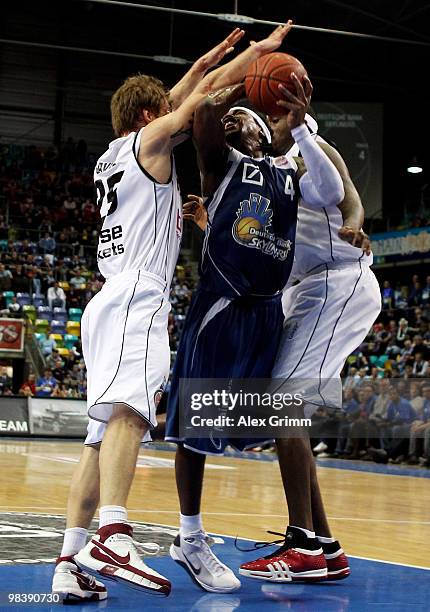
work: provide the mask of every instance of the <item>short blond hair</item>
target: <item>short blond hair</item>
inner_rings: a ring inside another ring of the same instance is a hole
[[[142,108],[158,114],[164,101],[168,95],[168,91],[162,81],[154,77],[138,73],[138,74],[128,77],[112,96],[111,101],[111,115],[113,130],[117,136],[136,130],[141,117]]]

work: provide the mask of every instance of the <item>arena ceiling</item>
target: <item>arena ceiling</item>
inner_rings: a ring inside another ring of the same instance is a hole
[[[16,0],[3,6],[0,28],[1,49],[28,43],[51,46],[67,70],[83,62],[93,73],[89,87],[99,87],[107,102],[111,92],[125,75],[138,70],[155,74],[171,85],[187,67],[152,61],[153,56],[173,55],[190,61],[221,39],[235,26],[227,21],[211,17],[157,11],[137,6],[142,5],[211,13],[238,13],[258,20],[281,21],[290,17],[298,25],[370,35],[375,38],[340,35],[323,31],[296,29],[289,34],[283,49],[297,55],[307,67],[314,84],[314,99],[328,101],[380,102],[384,104],[384,131],[385,197],[396,194],[396,182],[412,156],[417,155],[430,166],[428,147],[430,128],[427,116],[430,97],[426,74],[430,59],[430,3],[419,0],[364,0],[354,1],[325,0],[290,3],[277,0],[198,0],[134,1],[134,7],[122,2],[109,3],[83,0],[33,1]],[[243,25],[249,39],[265,37],[272,26],[257,23]],[[89,50],[110,51],[113,55],[94,54]],[[57,87],[67,87],[67,81]],[[77,47],[88,52],[74,51]],[[132,54],[145,57],[132,58]]]

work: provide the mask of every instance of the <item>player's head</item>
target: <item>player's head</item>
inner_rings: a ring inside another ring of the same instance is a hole
[[[137,74],[127,78],[124,82],[113,95],[111,101],[111,112],[112,124],[114,131],[117,136],[121,136],[137,130],[149,123],[156,118],[167,114],[170,110],[170,106],[168,98],[168,91],[162,82],[158,79],[154,77],[142,74]]]
[[[287,114],[277,117],[271,117],[267,120],[272,133],[272,150],[275,155],[283,155],[288,152],[294,143],[294,140],[291,134],[291,131],[288,125]],[[318,125],[311,109],[310,108],[305,116],[305,122],[311,134],[317,133],[318,129]]]
[[[270,143],[271,139],[271,135],[265,119],[265,116],[250,105],[249,101],[239,101],[236,105],[232,107],[222,119],[227,143],[243,153],[255,157],[260,157],[263,151]]]
[[[291,131],[288,125],[288,115],[282,115],[279,117],[269,117],[268,122],[272,135],[272,150],[275,155],[283,155],[290,150],[294,143],[294,139],[291,135]],[[305,122],[311,134],[316,134],[318,131],[318,124],[315,119],[313,111],[309,109],[305,116]]]

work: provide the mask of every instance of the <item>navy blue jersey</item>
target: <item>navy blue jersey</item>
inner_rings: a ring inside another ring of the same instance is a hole
[[[232,148],[227,159],[229,166],[225,177],[216,191],[206,202],[208,221],[204,242],[200,269],[201,287],[216,294],[231,297],[250,295],[272,295],[282,290],[287,282],[293,265],[299,188],[294,161],[279,157],[275,166],[274,159],[269,157],[258,160],[244,155]]]

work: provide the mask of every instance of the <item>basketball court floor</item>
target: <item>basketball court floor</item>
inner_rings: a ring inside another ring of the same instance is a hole
[[[160,443],[141,448],[136,476],[129,499],[129,518],[134,523],[136,540],[157,542],[161,547],[159,555],[148,562],[172,581],[172,592],[169,598],[154,597],[108,582],[109,599],[98,604],[74,605],[74,610],[159,610],[227,612],[235,610],[360,611],[368,610],[397,612],[429,610],[430,592],[430,479],[430,470],[347,461],[320,460],[318,470],[333,531],[350,557],[352,573],[345,581],[322,584],[278,584],[242,578],[242,589],[229,595],[208,594],[194,584],[183,569],[169,559],[168,548],[178,526],[178,509],[173,470],[174,448]],[[76,441],[26,441],[2,439],[0,446],[0,610],[13,609],[55,610],[63,604],[41,600],[50,592],[53,563],[60,549],[69,482],[80,452],[81,443]],[[245,457],[234,454],[221,458],[208,457],[203,508],[205,527],[212,536],[217,554],[235,570],[242,562],[258,557],[258,552],[240,552],[235,545],[235,537],[240,548],[250,548],[254,542],[272,539],[265,530],[284,531],[286,524],[284,498],[276,460],[273,456],[248,453]],[[33,603],[25,602],[22,594],[32,594]]]

